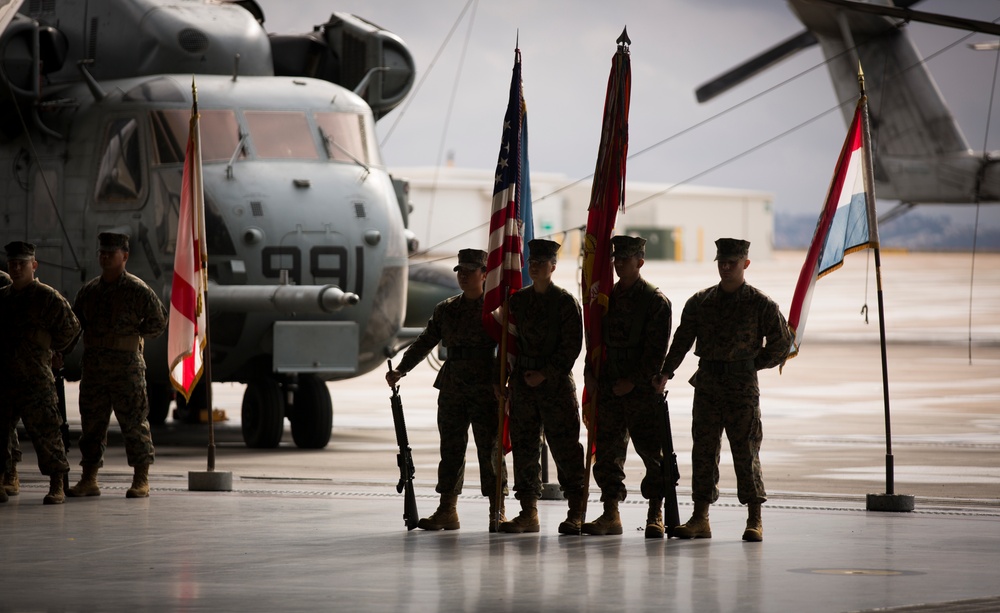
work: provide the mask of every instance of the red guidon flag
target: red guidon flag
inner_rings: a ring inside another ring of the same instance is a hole
[[[200,139],[199,117],[196,99],[192,109],[183,173],[170,307],[168,335],[168,357],[171,384],[188,400],[203,371],[203,356],[207,341],[207,315],[205,302],[207,254],[205,245],[204,200]]]
[[[628,141],[628,123],[631,83],[630,52],[624,31],[613,59],[606,95],[600,143],[589,208],[584,247],[582,298],[586,345],[586,358],[590,373],[595,379],[599,377],[604,358],[604,345],[602,327],[603,317],[608,309],[610,292],[614,284],[611,241],[618,211],[624,208]],[[588,465],[595,446],[596,432],[597,390],[589,389],[585,384],[583,396],[583,417],[589,433]]]

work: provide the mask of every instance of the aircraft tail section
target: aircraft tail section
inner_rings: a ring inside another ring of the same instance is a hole
[[[858,93],[857,73],[859,60],[864,74],[877,156],[909,157],[934,156],[968,152],[970,148],[936,84],[905,29],[895,27],[893,21],[882,16],[852,13],[839,13],[835,19],[823,26],[809,22],[810,15],[795,2],[792,7],[816,36],[825,56],[838,99],[851,102],[844,105],[845,116],[852,114]]]

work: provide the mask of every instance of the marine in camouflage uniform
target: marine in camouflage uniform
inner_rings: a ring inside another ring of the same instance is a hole
[[[612,239],[614,266],[619,279],[609,294],[609,306],[602,323],[605,358],[596,381],[597,397],[596,422],[596,460],[593,467],[595,480],[600,489],[605,512],[596,520],[582,525],[583,533],[596,535],[623,534],[618,508],[619,503],[627,498],[624,467],[630,438],[646,469],[641,485],[641,493],[649,502],[646,537],[663,538],[662,506],[664,491],[662,468],[661,413],[664,409],[662,395],[655,388],[651,380],[660,372],[667,349],[671,327],[671,303],[663,294],[641,276],[640,269],[644,262],[645,238],[615,235]],[[589,386],[594,385],[589,361],[585,370]]]
[[[8,443],[10,446],[10,467],[2,472],[2,488],[7,495],[12,496],[19,494],[19,479],[17,471],[17,466],[22,460],[22,455],[17,434],[16,423],[12,423],[9,428],[8,439]],[[10,276],[5,271],[0,271],[0,288],[6,287],[12,283]],[[5,399],[0,399],[0,402],[5,402]],[[0,465],[0,469],[4,468]]]
[[[540,455],[540,442],[543,431],[557,469],[558,480],[570,506],[567,518],[557,529],[564,534],[579,534],[582,523],[584,486],[584,451],[579,441],[580,431],[579,405],[571,370],[582,349],[583,328],[579,303],[570,293],[551,283],[551,275],[555,268],[559,243],[537,239],[529,242],[529,271],[533,284],[514,293],[509,300],[510,316],[517,328],[517,355],[508,380],[510,391],[510,424],[515,480],[515,495],[522,507],[520,516],[499,526],[502,532],[539,532],[537,501],[542,493]]]
[[[482,324],[487,252],[474,249],[464,249],[459,252],[458,265],[454,268],[463,293],[444,300],[436,306],[426,328],[407,349],[396,369],[387,373],[386,378],[390,386],[396,385],[400,378],[417,366],[439,343],[446,348],[447,357],[433,385],[439,390],[437,420],[440,437],[440,459],[436,490],[441,496],[439,507],[430,517],[420,519],[417,526],[426,530],[454,530],[460,527],[457,511],[457,497],[461,494],[464,482],[468,431],[471,425],[477,450],[481,493],[490,499],[492,516],[497,507],[495,462],[497,453],[498,427],[497,405],[493,395],[492,370],[497,346]],[[507,471],[505,462],[501,465],[502,487],[506,493]]]
[[[134,468],[133,483],[125,495],[130,498],[148,497],[148,469],[154,458],[154,449],[150,432],[143,351],[143,337],[155,338],[164,332],[167,324],[167,314],[158,296],[139,278],[125,271],[129,247],[127,235],[107,232],[99,234],[102,275],[86,283],[78,292],[73,308],[83,327],[84,354],[79,396],[82,430],[79,446],[82,454],[83,475],[79,483],[70,489],[70,496],[95,496],[101,493],[96,479],[107,445],[107,432],[112,411],[118,420],[124,439],[128,464]]]
[[[716,243],[720,284],[698,292],[687,301],[663,368],[664,375],[669,379],[696,341],[695,353],[700,359],[697,371],[690,381],[695,388],[692,416],[692,498],[696,506],[692,518],[675,532],[681,538],[711,538],[707,507],[718,499],[719,463],[722,432],[728,436],[737,478],[737,491],[740,502],[748,505],[748,520],[743,540],[762,541],[761,505],[766,499],[759,457],[762,435],[757,371],[779,365],[786,357],[791,341],[790,330],[777,305],[764,294],[744,281],[744,271],[751,261],[747,259],[749,242],[736,239],[719,239]]]
[[[0,364],[6,398],[0,407],[0,423],[6,433],[20,418],[34,446],[41,472],[50,477],[50,490],[43,500],[44,504],[58,504],[64,501],[63,479],[69,469],[60,428],[62,424],[52,367],[53,352],[63,352],[71,350],[80,332],[80,325],[67,300],[54,289],[33,278],[38,263],[35,259],[35,245],[17,241],[5,245],[12,284],[0,290],[0,345],[3,349]],[[12,450],[7,436],[0,461],[5,470],[10,468]]]

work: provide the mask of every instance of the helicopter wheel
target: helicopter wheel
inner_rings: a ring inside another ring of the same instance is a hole
[[[331,439],[333,410],[331,397],[326,382],[313,375],[301,375],[298,379],[298,388],[295,393],[293,411],[290,417],[292,438],[298,447],[306,449],[324,449]]]
[[[241,418],[242,422],[242,433],[245,444],[251,448],[274,448],[278,446],[283,435],[285,406],[284,397],[280,384],[274,378],[265,376],[249,382],[243,397]]]

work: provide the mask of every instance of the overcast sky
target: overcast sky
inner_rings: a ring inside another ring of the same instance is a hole
[[[328,19],[332,11],[354,13],[402,37],[415,59],[420,87],[406,107],[400,106],[378,123],[385,161],[391,167],[439,165],[452,155],[456,166],[489,170],[495,166],[517,36],[522,54],[524,91],[528,109],[531,170],[538,172],[559,172],[574,180],[591,175],[595,166],[604,97],[616,39],[626,25],[632,42],[632,91],[630,121],[630,153],[654,148],[628,161],[629,180],[755,189],[773,193],[777,212],[818,215],[847,128],[840,113],[830,113],[766,147],[728,163],[730,159],[830,109],[837,103],[826,69],[813,70],[795,81],[678,138],[671,137],[823,61],[818,46],[803,52],[706,104],[697,104],[693,90],[708,80],[803,29],[783,0],[616,0],[512,0],[507,2],[455,0],[424,2],[409,0],[257,0],[264,10],[268,32],[303,33]],[[1000,94],[993,103],[994,116],[988,121],[996,53],[971,51],[964,42],[927,63],[973,149],[1000,150]],[[1000,17],[998,0],[924,0],[916,9],[991,21]],[[967,34],[956,30],[911,23],[908,29],[921,54],[928,57]],[[960,221],[972,220],[971,206],[924,208],[927,213],[949,212]],[[981,224],[1000,226],[1000,204],[981,208]],[[431,64],[454,26],[454,33],[435,64]],[[879,202],[882,213],[896,203]],[[967,42],[991,40],[978,34]]]

